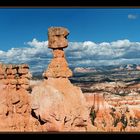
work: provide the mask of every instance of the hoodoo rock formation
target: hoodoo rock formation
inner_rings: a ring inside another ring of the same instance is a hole
[[[54,28],[52,27],[48,29],[48,37],[49,41],[48,46],[49,48],[53,49],[53,55],[54,57],[48,67],[47,72],[46,70],[43,74],[44,78],[52,77],[53,78],[57,78],[61,77],[63,78],[67,78],[72,76],[72,72],[68,67],[67,60],[66,62],[65,55],[63,49],[64,47],[65,49],[68,45],[67,39],[66,38],[69,33],[67,29],[66,28],[56,27]]]
[[[53,53],[54,57],[50,64],[49,64],[48,68],[44,73],[43,75],[45,79],[44,80],[41,84],[33,88],[32,95],[32,105],[31,107],[37,118],[41,121],[45,131],[84,131],[95,128],[91,126],[90,117],[89,119],[90,109],[80,88],[75,86],[69,81],[68,77],[72,76],[72,72],[68,67],[63,49],[67,47],[68,45],[68,41],[67,43],[66,37],[68,34],[68,30],[64,28],[60,27],[51,27],[48,31],[49,44],[48,47],[52,49],[53,49]]]

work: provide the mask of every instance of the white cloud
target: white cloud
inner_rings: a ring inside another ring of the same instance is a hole
[[[132,42],[127,39],[123,39],[125,40],[119,40],[111,42],[106,42],[96,43],[91,41],[79,42],[69,42],[69,46],[65,49],[64,49],[69,66],[90,66],[109,65],[113,65],[129,63],[135,63],[140,64],[140,42]],[[38,41],[37,39],[33,39],[33,40],[26,43],[29,46],[22,48],[12,48],[8,51],[4,51],[0,50],[0,62],[5,63],[17,63],[15,64],[25,63],[29,64],[30,67],[32,72],[43,71],[47,68],[48,65],[52,58],[52,54],[51,49],[48,49],[48,41]]]
[[[86,41],[83,43],[83,47],[88,47],[86,46],[91,47],[95,46],[96,47],[97,46],[96,43],[90,41]]]
[[[50,60],[52,56],[51,52],[50,51],[47,46],[48,42],[49,41],[41,41],[41,42],[36,39],[31,40],[33,41],[27,42],[28,47],[20,48],[11,48],[10,50],[6,51],[1,51],[0,49],[0,62],[5,63],[15,63],[13,64],[28,63],[30,65],[32,70],[34,71],[35,67],[39,67],[37,66],[40,65],[46,66]]]
[[[39,48],[39,47],[42,48],[49,46],[48,45],[48,41],[44,41],[40,42],[36,39],[35,38],[31,41],[27,42],[28,45]]]
[[[135,58],[136,59],[138,60],[136,62],[139,63],[140,61],[140,53],[139,55],[140,49],[140,42],[132,42],[127,39],[123,39],[125,40],[119,40],[111,42],[106,42],[98,43],[86,41],[82,43],[80,41],[79,45],[74,43],[70,42],[69,44],[70,44],[68,48],[66,50],[68,61],[74,65],[87,65],[91,66],[96,65],[106,65],[124,63],[131,62],[135,63]],[[74,47],[76,51],[72,51],[74,50]],[[125,59],[125,61],[121,61]],[[131,60],[133,61],[130,61]]]
[[[112,42],[111,41],[111,46],[119,48],[128,47],[130,46],[131,42],[129,40],[125,39],[123,40],[119,40]]]
[[[128,15],[128,19],[137,19],[138,17],[138,15],[130,14]]]

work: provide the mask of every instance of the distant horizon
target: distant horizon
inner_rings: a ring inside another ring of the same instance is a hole
[[[69,67],[87,67],[116,65],[127,64],[140,64],[140,38],[139,40],[140,30],[139,26],[140,24],[140,8],[0,8],[0,20],[1,18],[0,27],[0,35],[1,39],[0,44],[0,63],[11,63],[16,64],[25,63],[29,64],[32,72],[41,71],[45,70],[50,62],[52,58],[52,53],[50,49],[48,49],[48,28],[52,26],[57,26],[66,27],[70,32],[68,39],[69,43],[68,48],[64,49],[66,57]]]

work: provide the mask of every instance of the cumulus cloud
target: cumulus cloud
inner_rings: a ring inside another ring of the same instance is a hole
[[[41,42],[36,39],[33,39],[33,40],[26,43],[29,46],[22,48],[11,48],[10,50],[6,51],[4,51],[0,50],[0,62],[5,63],[11,63],[16,64],[25,63],[29,64],[33,72],[35,72],[37,67],[39,66],[42,68],[37,70],[42,71],[43,71],[44,67],[45,66],[49,63],[51,58],[52,58],[52,55],[50,51],[47,46],[48,42],[46,41],[41,41]]]
[[[127,39],[123,39],[125,40],[119,40],[111,42],[106,42],[96,43],[91,41],[79,42],[69,42],[69,46],[65,49],[64,49],[66,56],[66,58],[70,67],[76,67],[80,66],[91,67],[103,65],[113,65],[126,64],[131,63],[140,64],[140,42],[132,42]],[[0,50],[0,62],[5,63],[12,63],[16,64],[25,63],[29,64],[30,67],[32,72],[42,72],[46,69],[52,58],[52,54],[51,49],[48,49],[48,41],[38,41],[37,39],[33,39],[33,40],[26,43],[27,47],[12,48],[8,51],[4,51]]]
[[[128,19],[137,19],[138,17],[138,15],[130,14],[128,15]]]
[[[28,45],[31,46],[38,48],[46,48],[48,45],[48,41],[44,41],[40,42],[36,39],[35,38],[31,41],[27,42]]]
[[[140,52],[139,54],[140,48],[140,42],[132,42],[127,39],[123,39],[125,40],[119,40],[111,42],[105,42],[97,43],[89,41],[81,42],[74,44],[76,43],[71,42],[70,41],[69,46],[66,50],[66,55],[71,66],[72,65],[76,65],[74,66],[83,65],[89,66],[100,65],[111,65],[129,63],[140,63]]]

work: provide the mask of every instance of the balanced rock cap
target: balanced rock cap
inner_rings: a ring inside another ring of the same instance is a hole
[[[49,43],[48,41],[48,47],[54,49],[66,48],[68,45],[67,37],[69,33],[68,29],[67,29],[63,27],[50,27],[48,30],[48,39]]]
[[[51,35],[64,35],[65,36],[69,34],[69,30],[67,28],[61,27],[52,27],[48,28],[48,34]]]

